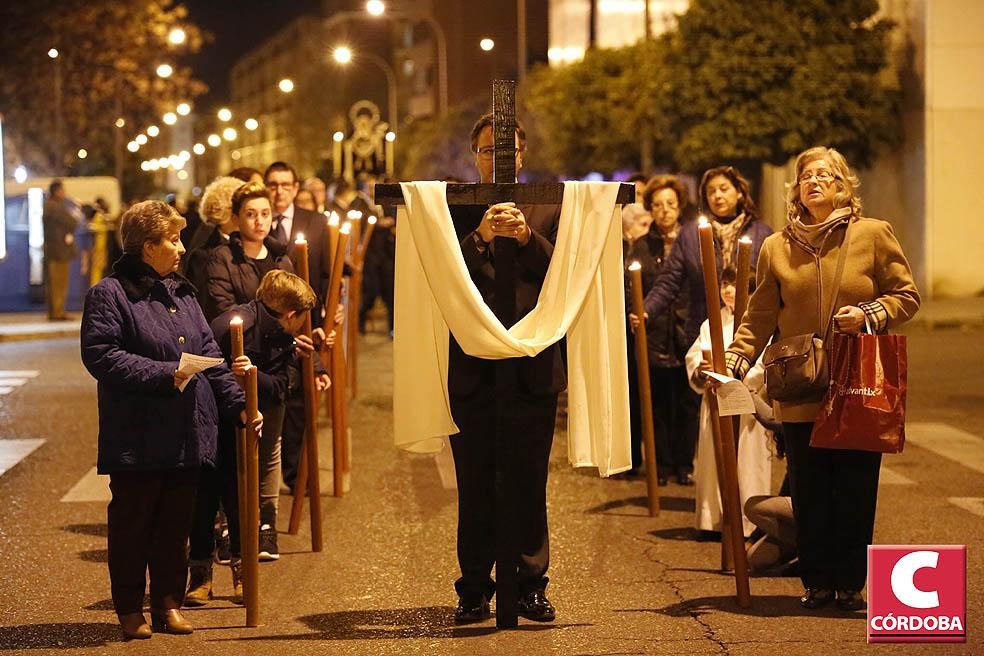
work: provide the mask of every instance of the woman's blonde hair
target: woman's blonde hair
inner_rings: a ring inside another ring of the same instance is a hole
[[[232,196],[237,189],[243,185],[243,181],[229,176],[220,176],[211,182],[205,189],[202,195],[200,207],[200,212],[203,218],[207,223],[217,226],[221,226],[229,222],[232,218]]]
[[[797,219],[802,220],[809,215],[809,210],[800,202],[800,177],[808,164],[823,158],[828,164],[838,190],[833,199],[834,209],[850,207],[854,215],[860,215],[862,204],[857,190],[860,186],[860,181],[852,171],[843,155],[835,149],[824,146],[816,146],[803,151],[796,159],[794,177],[792,183],[788,183],[786,197],[787,219],[791,222]]]
[[[148,241],[156,243],[167,238],[172,231],[179,230],[186,225],[186,221],[173,207],[162,201],[149,200],[137,203],[132,206],[122,215],[120,229],[124,253],[138,255],[142,253],[143,245]]]

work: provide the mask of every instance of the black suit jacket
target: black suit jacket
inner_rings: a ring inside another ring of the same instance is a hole
[[[322,311],[326,298],[331,272],[331,257],[327,223],[327,218],[324,214],[300,208],[295,205],[289,239],[288,256],[294,261],[296,256],[294,243],[298,234],[303,234],[308,243],[310,283],[318,298],[318,304],[312,313],[312,325],[317,328],[323,324]]]
[[[518,250],[517,286],[516,297],[517,321],[535,308],[552,255],[560,217],[560,205],[520,206],[533,233],[530,241]],[[487,208],[486,206],[454,206],[451,210],[465,261],[472,279],[487,304],[494,308],[495,255],[493,247],[480,248],[474,236],[475,229]],[[517,362],[519,382],[529,394],[556,394],[566,389],[566,371],[564,345],[562,341],[546,349],[534,358],[519,358]],[[450,395],[467,396],[473,394],[480,384],[494,384],[494,360],[486,360],[465,354],[452,335],[450,342],[448,383]]]

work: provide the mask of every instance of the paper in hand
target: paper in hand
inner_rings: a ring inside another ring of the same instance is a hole
[[[731,377],[710,371],[704,373],[709,377],[721,383],[716,392],[719,416],[730,416],[750,414],[755,414],[755,406],[750,392],[743,382]]]
[[[187,353],[183,353],[179,362],[178,371],[189,376],[177,387],[182,393],[194,375],[212,367],[222,364],[225,360],[222,358],[214,358]]]

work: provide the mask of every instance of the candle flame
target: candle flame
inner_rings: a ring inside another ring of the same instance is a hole
[[[298,233],[295,242],[297,244],[302,244],[306,243],[306,239],[302,233]]]
[[[752,240],[748,235],[744,236],[739,239],[739,243],[744,244],[750,245],[752,244]]]
[[[347,218],[350,220],[361,220],[363,216],[362,212],[358,210],[349,210],[347,213]]]
[[[341,226],[340,230],[341,234],[349,235],[351,231],[351,223],[345,223],[345,224]]]
[[[243,319],[239,316],[234,316],[230,321],[230,325],[242,325],[243,321]]]
[[[368,223],[371,225],[375,225],[377,221],[376,217],[372,215],[368,218]]]
[[[332,211],[329,216],[328,222],[330,226],[339,226],[340,220],[338,213],[334,211]]]
[[[636,261],[633,261],[628,267],[629,272],[630,271],[636,271],[641,270],[642,266],[640,262]]]
[[[703,227],[704,226],[709,225],[709,222],[705,215],[700,215],[698,218],[698,223],[699,227]]]

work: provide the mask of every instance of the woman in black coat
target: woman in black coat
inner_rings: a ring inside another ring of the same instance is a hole
[[[84,308],[81,337],[82,361],[98,383],[99,422],[98,473],[109,475],[112,498],[108,508],[109,565],[113,602],[126,638],[150,638],[151,632],[142,613],[146,571],[149,565],[152,624],[155,632],[192,633],[192,626],[180,615],[187,564],[185,551],[199,468],[214,461],[219,416],[244,421],[244,396],[228,367],[223,364],[193,375],[178,370],[182,353],[222,358],[195,297],[194,288],[176,272],[184,249],[178,234],[185,220],[164,202],[148,201],[135,204],[121,218],[124,255],[114,266],[114,273],[87,292]],[[252,428],[263,425],[260,417]]]
[[[671,302],[662,313],[650,317],[646,325],[658,479],[659,485],[666,485],[670,476],[675,476],[679,485],[692,485],[693,460],[698,428],[699,397],[689,388],[683,356],[689,347],[685,329],[689,306],[689,294],[685,288]],[[649,181],[643,191],[643,207],[652,215],[652,222],[647,233],[632,243],[625,257],[625,263],[640,262],[644,295],[655,285],[681,229],[681,216],[688,203],[686,189],[678,178],[671,176],[656,176]],[[641,415],[637,392],[630,395],[633,468],[641,464]],[[633,349],[630,355],[630,382],[637,380],[635,357]],[[626,276],[627,300],[631,291],[631,280]]]

